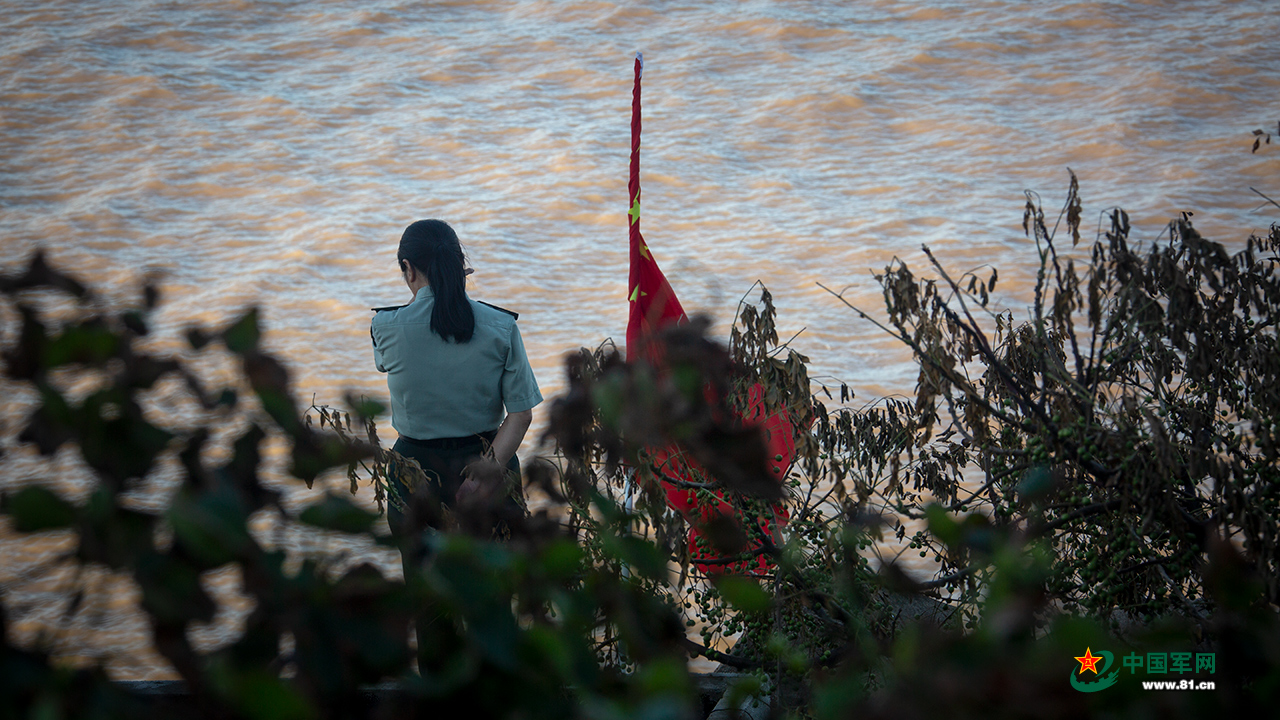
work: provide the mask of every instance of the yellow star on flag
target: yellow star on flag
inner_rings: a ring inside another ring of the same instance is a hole
[[[634,224],[640,219],[640,203],[637,197],[633,202],[633,203],[629,211],[630,220],[630,224]]]
[[[1091,655],[1091,649],[1087,647],[1085,656],[1073,658],[1082,664],[1077,674],[1081,674],[1088,669],[1096,674],[1098,673],[1096,666],[1097,662],[1103,658]]]
[[[646,259],[652,259],[648,249],[647,244],[641,243],[639,247],[639,251],[642,256]]]

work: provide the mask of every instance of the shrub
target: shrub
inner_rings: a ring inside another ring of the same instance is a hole
[[[371,532],[376,516],[333,493],[291,518],[259,474],[262,442],[273,432],[288,441],[291,474],[307,482],[328,469],[361,462],[386,463],[384,451],[355,436],[344,412],[343,435],[313,425],[299,413],[284,365],[262,350],[256,309],[216,333],[193,327],[187,338],[197,354],[220,344],[238,359],[244,385],[252,391],[247,425],[233,441],[227,462],[211,466],[205,459],[212,429],[206,424],[190,430],[149,420],[142,411],[142,397],[166,376],[180,378],[195,401],[211,410],[246,403],[233,386],[212,395],[185,362],[137,349],[160,293],[148,284],[140,308],[105,312],[81,283],[53,269],[37,253],[23,275],[0,279],[0,289],[22,320],[17,339],[4,353],[6,391],[29,386],[40,399],[19,437],[46,455],[67,444],[76,448],[96,478],[87,500],[74,504],[40,483],[5,494],[1,510],[18,532],[71,531],[76,550],[55,562],[127,575],[137,584],[156,648],[184,679],[196,708],[208,717],[339,718],[363,713],[362,686],[396,678],[401,690],[389,712],[412,717],[455,712],[488,716],[561,717],[588,714],[689,716],[695,703],[682,649],[683,627],[667,599],[651,593],[641,581],[586,562],[575,541],[544,516],[520,519],[508,544],[485,542],[456,531],[433,536],[431,563],[408,563],[405,580],[387,578],[368,563],[347,569],[310,559],[290,570],[284,551],[265,545],[250,529],[250,517],[265,512],[331,532],[364,535],[372,542],[389,542]],[[42,647],[19,649],[6,634],[0,647],[0,716],[125,716],[156,711],[108,683],[101,669],[74,671],[63,668]],[[204,573],[236,565],[254,605],[241,635],[226,647],[202,653],[188,639],[192,622],[212,620],[216,606],[200,581]],[[181,483],[170,505],[157,512],[132,508],[126,493],[172,451],[183,466]],[[50,290],[81,299],[71,318],[52,327],[27,297]],[[599,662],[592,641],[606,626],[623,645],[634,673]],[[409,645],[410,620],[416,616],[427,641],[414,658]],[[101,387],[79,401],[60,387],[92,381]],[[375,405],[353,402],[350,410],[371,429]],[[95,588],[82,579],[71,593],[93,604]],[[593,499],[603,513],[621,512],[603,498]],[[625,543],[612,550],[631,557],[637,549]]]

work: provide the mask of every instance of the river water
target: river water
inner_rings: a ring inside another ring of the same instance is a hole
[[[143,272],[163,273],[165,296],[151,344],[177,348],[184,327],[227,323],[251,303],[263,306],[268,346],[288,361],[299,396],[337,404],[345,390],[385,396],[368,344],[368,308],[407,300],[393,257],[400,231],[415,218],[441,217],[455,225],[476,269],[471,295],[516,310],[544,396],[558,392],[565,352],[624,336],[627,307],[627,168],[632,57],[645,52],[643,173],[645,237],[687,310],[713,313],[722,335],[740,298],[757,279],[767,283],[780,310],[780,331],[813,360],[812,374],[826,382],[848,382],[862,400],[910,390],[915,376],[905,354],[816,284],[844,290],[852,303],[875,311],[881,304],[872,275],[897,255],[918,266],[925,243],[957,272],[996,264],[1002,278],[993,302],[1024,312],[1036,257],[1021,228],[1024,189],[1038,191],[1053,218],[1066,192],[1069,166],[1080,177],[1087,229],[1114,205],[1128,209],[1140,240],[1156,240],[1171,217],[1189,211],[1204,234],[1236,246],[1278,217],[1249,187],[1280,198],[1280,163],[1274,148],[1250,154],[1254,128],[1274,130],[1280,115],[1280,28],[1273,5],[1262,0],[1073,2],[951,1],[607,2],[328,0],[303,2],[5,0],[0,24],[0,271],[13,272],[36,247],[119,302],[133,298]],[[109,657],[118,677],[160,677],[169,671],[147,650],[125,581],[101,625],[71,624],[61,652],[78,657]],[[65,541],[56,537],[21,539],[0,534],[0,575],[13,589],[6,602],[26,613],[13,632],[33,634],[58,583],[20,580]],[[47,477],[72,497],[84,484],[73,457],[60,456],[51,468],[16,450],[6,455],[5,486]],[[210,579],[231,609],[206,635],[212,644],[234,632],[234,577]],[[10,439],[31,399],[18,392],[0,400]],[[161,503],[166,483],[138,502]]]

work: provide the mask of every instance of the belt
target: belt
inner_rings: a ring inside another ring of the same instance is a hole
[[[438,438],[423,440],[401,435],[399,438],[412,445],[427,449],[450,450],[476,446],[480,446],[483,441],[491,444],[496,436],[496,429],[466,436],[450,438]]]

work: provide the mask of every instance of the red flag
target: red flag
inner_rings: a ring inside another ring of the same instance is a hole
[[[630,268],[628,289],[629,319],[626,334],[627,358],[630,362],[648,353],[642,347],[653,332],[670,323],[688,321],[679,301],[643,240],[640,228],[641,200],[639,154],[641,131],[641,82],[643,67],[643,55],[637,54],[634,67],[635,76],[633,89],[629,191],[630,203],[629,218]]]
[[[698,466],[674,448],[654,451],[655,469],[667,494],[668,505],[681,514],[691,525],[688,544],[693,565],[701,572],[709,574],[730,573],[763,574],[772,570],[772,562],[762,554],[750,559],[731,562],[710,549],[699,549],[698,539],[704,536],[700,528],[717,516],[732,516],[735,512],[721,490],[712,491],[713,500],[699,505],[694,492],[680,487],[678,482],[691,480],[690,470]],[[756,383],[748,391],[748,409],[742,418],[747,424],[762,426],[769,459],[769,469],[781,484],[795,456],[795,427],[789,415],[783,410],[766,417],[762,385]],[[784,503],[777,503],[755,523],[760,533],[775,544],[780,544],[778,532],[790,519]]]
[[[628,292],[629,318],[626,335],[627,359],[630,363],[642,357],[655,362],[657,354],[648,341],[654,332],[672,323],[686,322],[687,318],[679,301],[645,243],[640,231],[641,197],[639,170],[639,154],[641,131],[641,81],[643,69],[643,55],[637,54],[634,67],[629,188],[630,205],[629,216],[630,265]],[[699,507],[692,492],[678,484],[689,481],[699,468],[674,445],[669,448],[653,449],[654,471],[667,494],[668,504],[690,522],[690,548],[694,547],[700,533],[697,527],[714,516],[733,512],[721,491],[716,491],[716,501]],[[789,419],[780,413],[764,418],[762,388],[758,384],[751,389],[747,422],[764,426],[771,459],[771,469],[781,483],[794,455],[794,431]],[[714,552],[692,551],[696,566],[703,572],[766,572],[772,565],[766,558],[728,563],[715,556]],[[784,506],[779,504],[772,509],[770,517],[758,519],[760,529],[769,537],[789,518]]]

